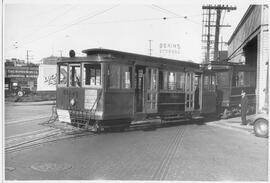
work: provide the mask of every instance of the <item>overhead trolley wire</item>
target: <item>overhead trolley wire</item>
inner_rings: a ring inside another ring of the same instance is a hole
[[[54,34],[70,28],[73,26],[78,25],[76,24],[80,24],[80,23],[95,17],[99,15],[103,14],[117,7],[118,6],[120,5],[118,4],[116,5],[115,5],[111,7],[101,11],[95,14],[85,18],[81,19],[76,22],[69,24],[64,27],[53,32],[51,32],[48,34],[39,38],[26,43],[24,44],[29,44],[34,42],[45,38]]]
[[[180,18],[184,18],[186,20],[196,24],[201,25],[201,24],[189,18],[189,16],[186,16],[180,15],[170,10],[166,9],[154,4],[152,4],[152,6],[157,8],[162,11],[165,12],[172,14],[175,16],[176,16]]]
[[[49,21],[48,22],[47,24],[40,27],[40,29],[36,30],[29,34],[24,37],[24,39],[26,39],[32,36],[34,35],[32,34],[35,34],[40,31],[43,30],[44,27],[48,27],[51,23],[63,16],[69,12],[73,9],[74,11],[74,9],[77,5],[74,6],[73,4],[73,6],[69,8],[65,11],[59,15],[58,15],[54,17]]]

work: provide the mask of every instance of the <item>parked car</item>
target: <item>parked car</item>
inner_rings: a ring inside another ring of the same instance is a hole
[[[30,94],[31,92],[30,88],[28,87],[27,87],[21,86],[23,87],[19,87],[16,92],[17,96],[22,97],[26,95],[26,96]]]
[[[260,137],[264,137],[266,138],[268,137],[269,115],[268,111],[263,111],[263,112],[248,116],[249,124],[252,125],[253,125],[254,132],[256,136]]]

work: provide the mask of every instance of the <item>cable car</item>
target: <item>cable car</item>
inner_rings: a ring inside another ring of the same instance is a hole
[[[105,128],[109,128],[119,126],[125,128],[129,126],[131,122],[143,120],[161,120],[162,122],[175,121],[199,116],[201,112],[206,113],[216,111],[205,102],[210,100],[216,105],[214,93],[215,93],[215,88],[212,81],[201,72],[200,65],[196,63],[162,58],[118,51],[106,49],[95,48],[82,51],[87,55],[84,57],[76,57],[74,52],[70,57],[61,58],[57,65],[57,71],[58,77],[56,95],[56,106],[59,120],[79,126],[84,126],[89,127],[98,132]],[[203,80],[209,84],[206,86],[212,90],[202,90]],[[208,91],[208,98],[203,97]]]

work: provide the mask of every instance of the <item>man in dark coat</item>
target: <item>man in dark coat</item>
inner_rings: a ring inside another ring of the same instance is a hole
[[[242,122],[241,125],[247,125],[246,116],[248,104],[248,99],[245,92],[243,91],[242,90],[241,97],[241,118]]]

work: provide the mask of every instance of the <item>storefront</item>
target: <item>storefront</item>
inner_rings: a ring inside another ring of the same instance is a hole
[[[19,95],[23,95],[30,92],[35,92],[37,89],[37,84],[38,70],[38,66],[7,66],[9,67],[5,67],[5,94],[7,95],[14,94]]]

